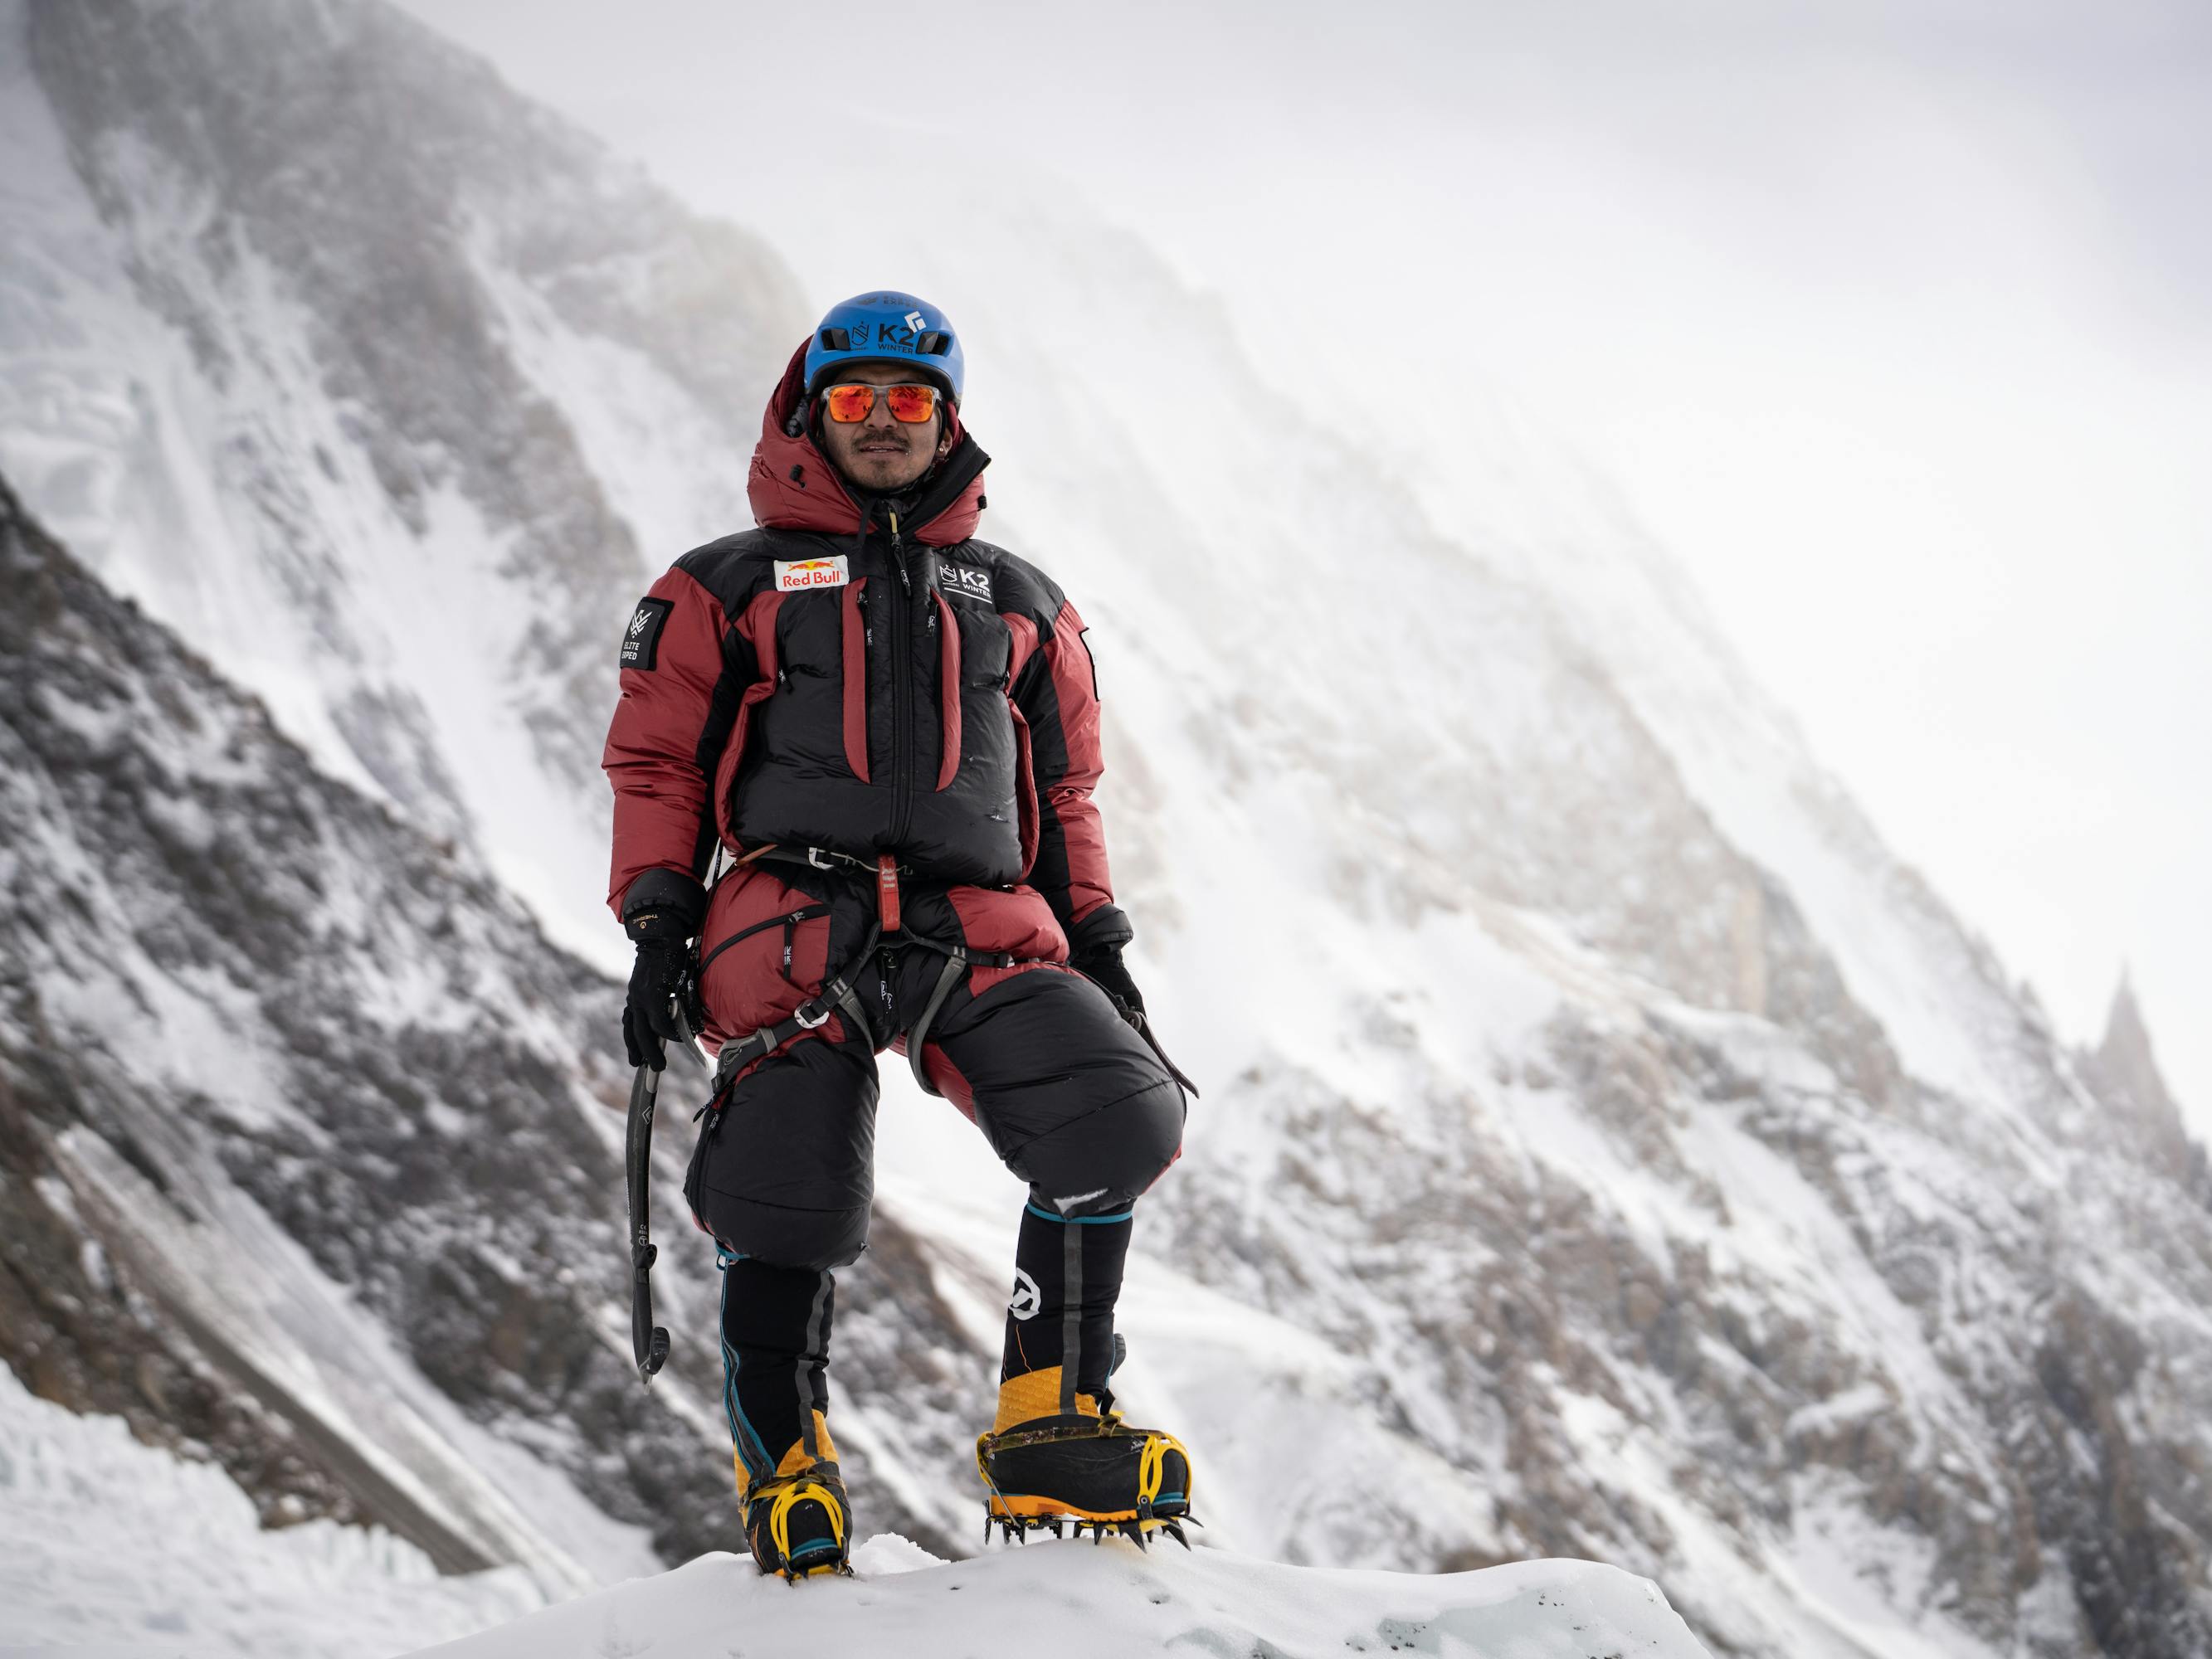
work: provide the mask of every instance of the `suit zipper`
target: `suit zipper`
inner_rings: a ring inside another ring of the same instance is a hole
[[[913,783],[912,645],[909,608],[913,597],[913,585],[899,532],[897,513],[888,511],[890,558],[898,577],[898,587],[894,596],[890,629],[892,651],[891,705],[894,732],[893,801],[890,824],[891,850],[895,852],[903,844],[909,825]]]

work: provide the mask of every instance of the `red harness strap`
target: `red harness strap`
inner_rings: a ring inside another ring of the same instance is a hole
[[[884,933],[893,933],[901,931],[901,911],[898,867],[895,856],[886,854],[879,856],[877,866],[880,927]]]

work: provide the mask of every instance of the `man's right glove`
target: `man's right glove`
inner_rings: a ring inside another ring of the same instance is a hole
[[[637,948],[622,1022],[625,1047],[630,1064],[664,1070],[667,1061],[665,1042],[684,1040],[678,1013],[696,1025],[692,939],[698,929],[704,895],[698,884],[668,872],[653,871],[642,875],[626,896],[623,925]]]

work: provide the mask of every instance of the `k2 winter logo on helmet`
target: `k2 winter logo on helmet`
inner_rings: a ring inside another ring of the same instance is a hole
[[[880,289],[842,301],[825,313],[805,349],[803,378],[811,396],[845,362],[918,359],[943,386],[956,404],[964,393],[964,358],[960,341],[947,317],[916,295]]]
[[[844,586],[850,580],[847,555],[838,555],[812,559],[775,562],[777,590],[790,592]]]

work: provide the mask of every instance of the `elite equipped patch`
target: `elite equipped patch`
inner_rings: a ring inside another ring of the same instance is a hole
[[[647,598],[641,601],[629,625],[623,639],[619,662],[622,668],[649,672],[654,669],[659,636],[673,605],[670,599]]]

